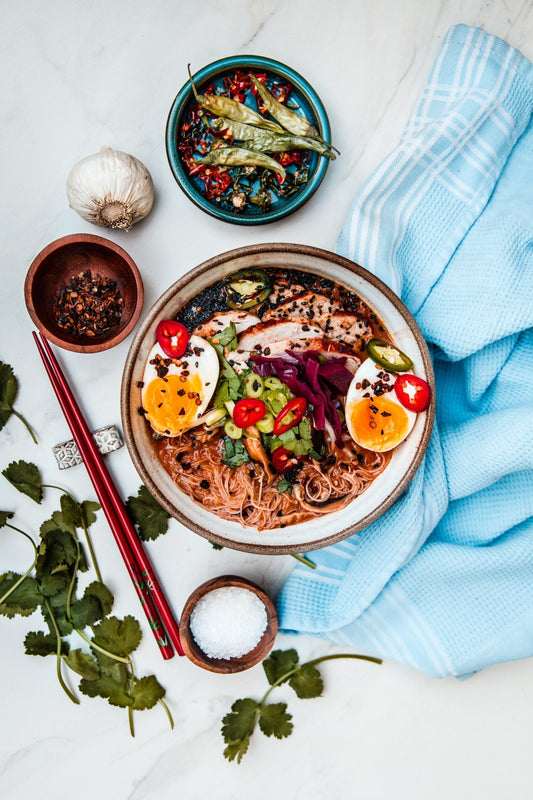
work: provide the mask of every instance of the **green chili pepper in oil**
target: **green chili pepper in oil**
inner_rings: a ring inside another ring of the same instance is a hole
[[[279,135],[273,132],[220,117],[211,122],[214,129],[218,131],[227,129],[234,139],[243,142],[242,146],[246,149],[269,153],[282,152],[294,149],[310,149],[324,155],[333,160],[336,156],[327,144],[319,140],[306,137],[283,134]]]
[[[276,100],[264,84],[253,75],[250,75],[251,80],[257,89],[268,111],[286,130],[295,135],[302,136],[307,136],[313,138],[321,138],[318,130],[306,119]]]
[[[214,94],[203,95],[199,95],[194,84],[190,69],[190,65],[188,65],[189,76],[194,96],[199,106],[207,111],[219,116],[223,116],[235,121],[261,127],[279,133],[284,133],[283,129],[279,125],[272,121],[267,119],[244,104],[227,97]]]
[[[194,163],[204,164],[214,166],[259,166],[273,171],[280,175],[284,182],[286,173],[284,168],[276,161],[263,153],[238,147],[222,147],[210,151],[207,155],[200,159],[196,159]]]
[[[267,87],[257,79],[254,75],[250,75],[251,80],[257,89],[269,113],[290,133],[296,136],[302,136],[311,138],[322,142],[329,148],[330,146],[320,135],[318,130],[305,118],[293,111],[273,97]]]

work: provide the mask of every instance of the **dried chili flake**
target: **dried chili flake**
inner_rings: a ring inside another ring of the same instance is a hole
[[[124,308],[124,299],[117,286],[116,282],[108,277],[95,274],[88,270],[71,276],[68,284],[61,287],[54,298],[53,309],[56,321],[59,327],[69,333],[79,336],[93,337],[107,332],[119,324]]]

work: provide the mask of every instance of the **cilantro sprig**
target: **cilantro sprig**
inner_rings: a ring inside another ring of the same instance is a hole
[[[61,490],[60,507],[40,527],[38,544],[30,535],[13,524],[13,511],[0,511],[0,528],[8,528],[25,537],[33,547],[34,559],[23,575],[10,571],[0,574],[0,613],[6,617],[29,616],[39,609],[45,624],[45,630],[29,631],[24,640],[26,654],[37,656],[55,655],[57,680],[71,701],[79,705],[79,699],[68,686],[63,676],[63,668],[67,667],[80,677],[79,692],[87,696],[105,698],[112,705],[127,709],[130,729],[133,736],[133,711],[148,709],[161,703],[173,727],[172,715],[164,702],[165,691],[153,675],[137,678],[131,657],[141,641],[142,633],[138,621],[130,615],[121,619],[111,615],[114,597],[97,572],[97,578],[87,585],[82,595],[78,596],[79,575],[90,570],[77,531],[85,532],[90,552],[94,553],[88,529],[96,520],[96,511],[101,507],[93,501],[78,502],[68,491],[42,483],[40,472],[34,464],[18,461],[10,464],[2,473],[19,491],[40,504],[44,487]],[[73,648],[71,639],[74,634],[88,647]]]
[[[309,699],[321,696],[324,688],[324,682],[317,667],[319,663],[336,659],[354,659],[363,660],[378,664],[383,663],[378,658],[356,654],[334,654],[320,657],[300,664],[298,654],[295,649],[273,651],[268,658],[263,661],[263,666],[269,685],[268,689],[259,701],[249,698],[236,700],[231,707],[231,712],[223,716],[221,732],[226,745],[223,755],[230,761],[240,762],[248,750],[251,738],[257,726],[267,736],[273,736],[279,739],[288,737],[293,731],[292,715],[287,711],[287,704],[283,702],[275,703],[266,702],[272,691],[283,683],[287,683],[300,699]]]
[[[38,443],[34,431],[23,415],[18,412],[13,406],[18,390],[18,382],[10,365],[0,361],[0,430],[2,430],[12,414],[20,419],[28,431],[34,442]]]

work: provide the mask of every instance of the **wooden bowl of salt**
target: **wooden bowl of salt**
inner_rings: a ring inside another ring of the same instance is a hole
[[[272,649],[278,628],[277,614],[273,602],[261,587],[249,580],[235,575],[223,575],[203,583],[190,595],[183,609],[179,628],[182,645],[186,656],[196,665],[209,671],[228,674],[246,670],[262,661]]]

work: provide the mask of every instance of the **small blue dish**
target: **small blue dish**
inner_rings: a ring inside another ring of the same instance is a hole
[[[329,162],[327,157],[311,150],[300,150],[301,163],[286,165],[288,179],[280,186],[271,171],[259,168],[250,174],[249,168],[227,167],[222,171],[231,177],[231,184],[221,194],[206,197],[206,182],[197,175],[191,175],[186,159],[191,157],[192,150],[188,146],[195,137],[182,128],[197,120],[195,113],[198,109],[190,82],[188,80],[176,97],[170,110],[166,128],[166,149],[170,166],[176,180],[189,199],[205,212],[227,222],[244,225],[255,225],[276,221],[297,210],[316,192],[325,175]],[[234,81],[237,72],[243,73],[266,74],[266,84],[272,92],[281,91],[287,84],[292,88],[286,105],[302,115],[316,127],[325,142],[330,143],[330,126],[324,106],[316,93],[303,77],[286,65],[263,56],[230,56],[211,63],[193,75],[194,84],[199,95],[208,90],[219,94],[227,90],[229,81]],[[236,99],[257,110],[256,99],[251,90],[245,90]],[[268,203],[259,203],[259,197],[264,201],[266,195]],[[210,133],[206,137],[209,144]]]

